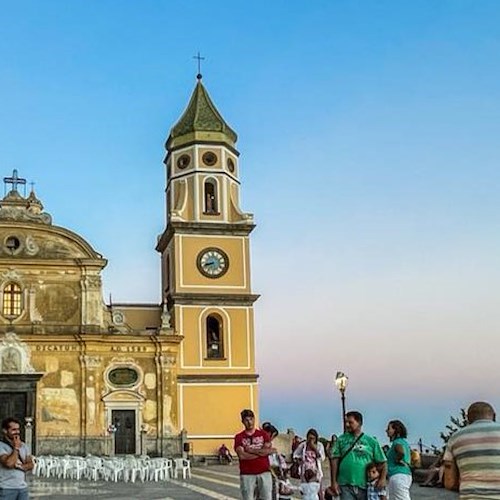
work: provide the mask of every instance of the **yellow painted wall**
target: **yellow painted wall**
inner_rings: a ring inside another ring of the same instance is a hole
[[[249,293],[250,285],[248,259],[248,238],[241,236],[208,236],[176,235],[177,263],[179,271],[176,275],[176,290],[181,293],[198,291],[202,290],[206,292],[215,291],[226,293]],[[222,276],[215,279],[206,277],[200,273],[197,267],[197,257],[202,250],[213,247],[220,248],[229,256],[229,270]]]
[[[188,431],[188,441],[192,443],[192,450],[195,455],[214,455],[223,442],[232,450],[234,435],[242,430],[242,424],[240,418],[241,409],[250,408],[258,415],[258,390],[256,384],[227,385],[209,385],[197,386],[190,384],[184,384],[180,390],[184,395],[183,401],[185,418],[183,427]]]
[[[206,435],[211,436],[223,436],[235,434],[241,428],[240,415],[241,410],[245,408],[253,408],[256,400],[255,396],[256,390],[255,384],[246,383],[210,384],[182,384],[179,391],[183,396],[181,425],[188,431],[188,436]]]
[[[187,371],[191,372],[210,368],[215,370],[222,369],[243,372],[253,371],[254,367],[253,338],[253,309],[249,307],[222,307],[184,306],[176,306],[175,315],[179,320],[179,328],[183,332],[184,338],[181,349],[182,356],[179,368],[180,372]],[[225,359],[220,360],[206,359],[206,347],[205,326],[206,316],[212,313],[218,314],[223,319],[224,345]]]

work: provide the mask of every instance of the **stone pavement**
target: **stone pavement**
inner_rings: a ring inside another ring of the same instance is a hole
[[[88,500],[102,499],[107,500],[144,500],[200,500],[215,499],[224,500],[239,499],[239,482],[237,466],[223,466],[216,465],[204,467],[194,467],[192,471],[192,478],[188,480],[172,480],[161,482],[131,483],[95,482],[84,480],[79,481],[36,478],[30,478],[30,499],[63,500],[67,499]],[[412,488],[412,500],[457,500],[458,495],[442,489],[430,488],[422,488],[415,484]]]

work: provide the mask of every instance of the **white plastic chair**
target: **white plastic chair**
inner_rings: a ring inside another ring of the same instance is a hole
[[[125,478],[124,470],[125,466],[123,462],[119,460],[109,460],[103,460],[103,479],[106,481],[112,481],[117,482],[121,478]]]
[[[72,457],[70,460],[70,464],[69,477],[73,479],[80,480],[84,476],[87,469],[87,463],[85,459],[81,457]]]
[[[134,457],[128,457],[125,459],[124,480],[126,481],[130,481],[134,483],[138,477],[143,483],[148,473],[148,466],[142,463],[142,461]]]
[[[191,478],[191,471],[190,462],[188,459],[180,458],[175,458],[174,461],[175,468],[174,469],[174,477],[177,478],[180,471],[182,474],[183,479],[190,478]]]
[[[173,477],[173,463],[171,459],[159,458],[154,458],[149,461],[148,466],[148,479],[156,482],[162,480],[167,480]]]
[[[44,464],[43,473],[41,470],[41,474],[45,477],[48,478],[52,476],[55,477],[57,474],[57,472],[59,464],[57,458],[52,456],[47,456],[44,460]]]
[[[44,459],[45,458],[41,457],[32,456],[33,464],[34,462],[34,467],[32,473],[35,476],[39,477],[44,466]]]
[[[86,466],[85,477],[89,480],[97,481],[103,474],[103,461],[101,457],[88,456],[86,459]]]

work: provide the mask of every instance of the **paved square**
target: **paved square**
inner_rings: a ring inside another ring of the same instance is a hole
[[[224,500],[239,499],[239,480],[237,466],[221,466],[215,465],[206,467],[193,467],[192,471],[193,477],[189,480],[171,480],[160,482],[131,483],[99,481],[95,482],[84,480],[79,481],[69,480],[46,479],[33,477],[30,481],[30,497],[34,499],[61,500],[65,499],[92,500],[100,499],[113,500],[130,500],[134,499],[163,500],[200,500],[215,499]],[[443,489],[433,488],[424,488],[414,484],[412,488],[412,500],[430,499],[437,500],[458,500],[458,495]]]

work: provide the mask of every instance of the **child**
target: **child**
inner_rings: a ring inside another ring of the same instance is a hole
[[[387,493],[385,488],[377,488],[376,483],[380,477],[380,473],[375,463],[371,463],[366,466],[367,482],[367,500],[387,500]]]
[[[296,489],[291,483],[288,477],[288,470],[286,467],[279,470],[278,481],[278,500],[291,500]]]
[[[304,473],[304,482],[301,483],[300,488],[304,500],[318,500],[320,491],[320,484],[317,479],[316,473],[311,469],[306,469]]]

